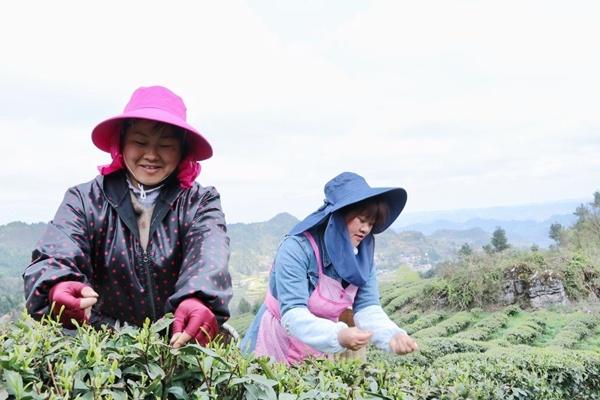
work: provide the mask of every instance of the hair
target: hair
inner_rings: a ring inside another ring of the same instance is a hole
[[[345,207],[341,210],[346,221],[349,221],[358,216],[364,217],[372,222],[374,226],[386,224],[389,216],[389,207],[386,201],[381,197],[375,197],[373,198],[369,198]]]
[[[177,169],[177,177],[182,188],[191,188],[196,177],[200,174],[201,168],[200,163],[194,160],[188,153],[188,147],[186,141],[187,133],[185,129],[163,122],[155,121],[154,128],[160,131],[170,128],[174,131],[177,138],[179,138],[181,145],[181,157]],[[122,153],[124,138],[127,131],[139,119],[133,118],[122,119],[119,125],[118,134],[114,135],[111,144],[110,150],[112,161],[110,164],[98,166],[101,175],[107,175],[111,173],[125,168]]]

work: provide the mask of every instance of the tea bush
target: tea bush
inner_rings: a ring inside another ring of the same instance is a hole
[[[567,348],[575,348],[582,339],[592,334],[600,322],[598,316],[586,313],[579,312],[572,316],[565,326],[564,325],[554,338],[549,344],[552,345]]]
[[[516,325],[511,327],[505,332],[504,337],[507,341],[513,344],[531,344],[540,336],[545,332],[545,322],[534,314],[530,314]]]
[[[484,341],[489,339],[502,328],[506,327],[509,317],[505,312],[498,312],[490,315],[477,323],[470,329],[458,333],[454,338],[469,339],[469,340]]]
[[[410,334],[433,326],[446,318],[448,314],[442,311],[436,311],[438,312],[433,312],[423,315],[411,324],[404,325],[403,328]]]
[[[469,312],[463,312],[465,311],[456,313],[451,317],[432,327],[415,332],[414,335],[416,338],[431,337],[441,337],[448,336],[461,331],[473,323],[473,315]]]
[[[318,399],[502,399],[549,398],[595,399],[600,391],[600,353],[559,349],[534,349],[527,346],[500,349],[488,343],[450,338],[425,338],[420,340],[421,351],[403,357],[372,351],[367,362],[312,359],[291,367],[241,353],[235,346],[215,343],[206,348],[193,344],[175,350],[168,345],[168,328],[172,320],[167,318],[141,328],[127,327],[113,331],[79,327],[75,333],[66,332],[53,320],[36,321],[27,316],[23,316],[12,325],[0,327],[0,398],[31,399],[155,399],[250,399],[283,400]]]

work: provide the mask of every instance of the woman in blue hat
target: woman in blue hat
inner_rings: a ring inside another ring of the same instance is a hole
[[[325,200],[322,206],[292,228],[278,249],[270,275],[266,298],[242,343],[242,348],[258,355],[267,355],[279,362],[292,363],[300,361],[309,356],[319,356],[341,352],[347,349],[358,350],[372,341],[377,347],[398,354],[405,354],[417,350],[417,343],[392,321],[381,308],[374,261],[374,234],[382,232],[389,227],[402,211],[406,202],[406,191],[401,188],[371,188],[359,174],[344,172],[325,184]],[[339,319],[341,314],[349,308],[353,309],[355,327],[350,327]]]

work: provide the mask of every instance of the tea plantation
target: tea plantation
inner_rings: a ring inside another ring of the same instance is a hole
[[[85,325],[74,332],[67,332],[51,318],[38,322],[25,315],[0,326],[0,399],[253,399],[281,400],[322,399],[600,399],[600,217],[600,195],[597,191],[593,202],[576,210],[578,221],[571,229],[554,226],[551,236],[558,244],[547,251],[487,247],[484,252],[473,252],[464,245],[457,259],[438,266],[431,277],[425,278],[411,272],[401,272],[380,290],[382,306],[394,320],[419,342],[420,351],[404,356],[396,356],[369,348],[367,360],[310,360],[291,367],[241,353],[234,342],[226,345],[215,340],[207,349],[193,344],[175,350],[168,345],[168,330],[172,320],[169,316],[142,328],[126,327],[114,330],[95,330]],[[242,334],[253,316],[245,314],[229,322]]]
[[[74,335],[66,333],[52,319],[41,323],[23,315],[13,324],[3,326],[0,331],[0,371],[2,379],[0,398],[33,399],[83,398],[88,399],[162,398],[185,399],[545,399],[600,399],[600,326],[598,314],[583,308],[528,311],[512,306],[490,311],[481,310],[392,313],[393,318],[419,341],[420,351],[406,356],[394,356],[370,348],[366,363],[355,360],[311,360],[293,367],[274,364],[265,359],[242,354],[234,345],[213,344],[207,349],[193,344],[177,350],[170,348],[165,336],[170,322],[168,318],[140,329],[129,327],[113,332],[81,327]],[[382,290],[383,295],[392,288]]]

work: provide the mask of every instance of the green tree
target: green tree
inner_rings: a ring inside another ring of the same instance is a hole
[[[510,246],[507,239],[505,231],[501,227],[497,227],[492,236],[490,245],[491,244],[495,252],[500,252],[509,248]]]
[[[574,213],[578,218],[572,230],[576,247],[581,248],[594,248],[600,240],[600,192],[594,192],[594,201],[587,205],[581,204]]]
[[[494,253],[494,249],[492,245],[491,244],[487,244],[483,246],[482,247],[486,254],[490,255]]]
[[[539,251],[539,247],[538,245],[534,243],[534,245],[533,243],[530,249],[533,252],[537,252]]]
[[[245,298],[242,298],[239,302],[238,306],[238,310],[240,314],[246,313],[251,311],[252,306],[251,305]]]
[[[549,233],[549,237],[556,242],[556,245],[559,246],[563,245],[564,240],[563,238],[564,234],[564,230],[563,226],[559,223],[553,223],[550,227]]]
[[[472,249],[468,243],[464,243],[459,250],[458,253],[460,257],[467,257],[473,254],[473,250]]]
[[[600,209],[600,193],[599,191],[595,191],[597,192],[594,192],[594,201],[592,204],[593,207],[597,209]]]

